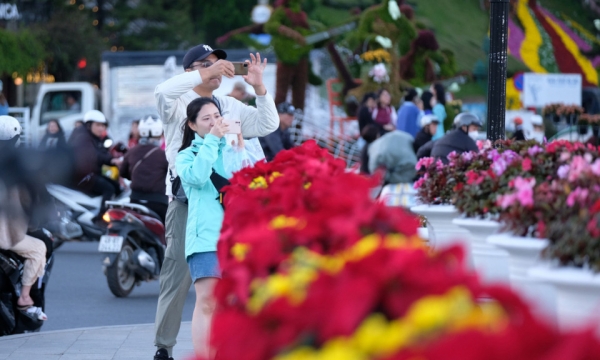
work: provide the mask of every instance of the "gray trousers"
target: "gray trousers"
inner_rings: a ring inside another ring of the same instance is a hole
[[[186,298],[192,283],[189,268],[185,256],[185,237],[188,209],[188,205],[173,199],[169,204],[166,215],[165,225],[167,246],[164,260],[160,275],[160,288],[155,325],[155,345],[159,348],[165,348],[169,353],[172,357],[172,350],[175,345],[182,319],[182,313]]]

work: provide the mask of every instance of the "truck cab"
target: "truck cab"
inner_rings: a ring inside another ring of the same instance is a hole
[[[58,120],[67,138],[74,128],[77,121],[82,121],[85,113],[90,110],[95,109],[99,109],[99,97],[97,94],[97,90],[92,84],[83,82],[71,82],[67,83],[51,83],[41,85],[36,100],[31,120],[31,140],[37,145],[44,135],[47,125],[50,120]]]

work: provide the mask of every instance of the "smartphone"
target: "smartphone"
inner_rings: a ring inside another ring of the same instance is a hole
[[[229,134],[240,134],[241,132],[241,121],[239,120],[224,119],[223,122],[224,124],[228,124],[229,126],[229,131],[226,133]]]
[[[232,62],[232,63],[234,66],[234,75],[247,75],[248,73],[248,63],[244,62]]]

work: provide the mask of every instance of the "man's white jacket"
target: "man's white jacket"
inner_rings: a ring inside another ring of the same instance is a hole
[[[200,97],[193,89],[203,83],[199,71],[191,71],[177,75],[157,86],[155,90],[158,112],[163,124],[166,146],[166,155],[169,165],[170,174],[177,176],[175,168],[175,161],[178,151],[182,144],[183,133],[182,128],[186,118],[187,107],[190,102]],[[225,96],[215,96],[219,103],[224,118],[241,121],[241,128],[244,138],[255,138],[245,142],[246,148],[255,160],[264,156],[257,137],[263,137],[275,131],[279,126],[279,118],[275,104],[271,95],[267,93],[263,96],[256,96],[256,108],[244,104],[233,97]],[[172,195],[170,175],[167,175],[167,195]],[[237,142],[237,135],[226,135],[227,143]]]

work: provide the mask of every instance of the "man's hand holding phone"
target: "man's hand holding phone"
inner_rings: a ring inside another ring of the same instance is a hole
[[[199,69],[200,74],[203,82],[207,82],[214,78],[221,76],[224,76],[228,78],[233,78],[235,74],[235,70],[234,65],[230,62],[226,60],[220,59],[215,62],[215,63],[208,67]]]

